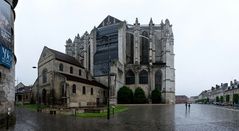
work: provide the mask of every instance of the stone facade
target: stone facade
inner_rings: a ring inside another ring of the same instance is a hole
[[[176,102],[174,103],[178,104],[182,104],[187,103],[189,102],[189,98],[187,96],[183,95],[177,95],[175,96]]]
[[[24,84],[20,83],[14,88],[16,89],[15,96],[15,103],[18,104],[28,104],[32,102],[33,102],[32,99],[32,86],[25,86]]]
[[[58,105],[62,105],[66,107],[73,107],[92,106],[96,106],[104,103],[105,99],[104,92],[105,94],[105,86],[93,80],[91,76],[87,72],[85,68],[74,58],[70,56],[60,52],[51,49],[45,46],[38,62],[38,77],[33,87],[34,97],[36,101],[43,104]]]
[[[223,103],[228,104],[233,104],[233,95],[239,95],[239,82],[236,80],[230,82],[230,85],[227,84],[229,83],[221,83],[221,85],[217,85],[214,87],[213,87],[209,90],[202,91],[199,95],[196,101],[198,100],[207,99],[209,100],[209,103],[215,103],[217,98],[218,98],[220,102],[220,98],[223,97]],[[229,98],[227,102],[227,97]]]
[[[226,97],[229,96],[229,100],[228,103],[233,104],[233,96],[235,95],[239,95],[239,81],[235,80],[230,82],[230,86],[227,87],[224,91],[224,98],[226,101]],[[236,104],[239,104],[239,101],[235,101]]]
[[[10,124],[14,123],[15,119],[14,111],[15,93],[15,88],[14,90],[15,84],[15,70],[16,58],[14,52],[14,25],[15,13],[14,8],[16,7],[18,0],[0,0],[0,55],[0,86],[0,128],[7,125],[6,124],[7,116],[11,117],[10,118]],[[8,116],[8,112],[10,113]]]
[[[98,27],[94,27],[90,34],[87,31],[82,37],[78,34],[73,41],[69,38],[66,42],[66,54],[71,55],[81,62],[88,71],[100,82],[107,86],[108,80],[108,70],[110,67],[110,82],[111,98],[113,99],[117,98],[117,92],[124,84],[134,90],[138,87],[141,87],[145,92],[148,97],[153,89],[158,88],[162,93],[162,99],[164,103],[175,103],[175,87],[174,48],[174,38],[171,24],[168,19],[167,19],[159,24],[154,24],[152,18],[148,24],[144,25],[139,24],[137,17],[133,25],[129,24],[125,21],[119,20],[111,16],[107,16],[100,24]]]

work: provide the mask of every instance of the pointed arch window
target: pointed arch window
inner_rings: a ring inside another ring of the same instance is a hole
[[[133,64],[134,58],[133,60],[134,56],[134,35],[133,34],[127,33],[126,36],[126,48],[127,46],[126,51],[126,60],[127,64]]]
[[[76,85],[74,83],[72,86],[72,93],[76,93]]]
[[[91,89],[91,95],[95,94],[94,93],[94,91],[92,87]]]
[[[128,70],[130,71],[127,71],[125,79],[126,79],[126,84],[135,84],[135,75],[133,71],[132,70]]]
[[[70,73],[73,74],[73,67],[70,67]]]
[[[61,95],[62,97],[66,97],[65,82],[64,84],[62,81],[61,86]]]
[[[142,70],[139,74],[139,83],[142,84],[148,84],[148,72],[146,70]]]
[[[159,69],[155,74],[155,88],[161,90],[162,90],[162,73]]]
[[[47,69],[44,69],[42,72],[42,82],[45,83],[47,82]]]
[[[84,85],[82,89],[82,94],[85,95],[86,93],[86,89]]]
[[[145,30],[142,34],[141,41],[141,50],[140,55],[141,53],[140,57],[141,55],[140,59],[140,63],[143,64],[148,64],[149,62],[149,36],[147,32]]]
[[[63,71],[64,66],[63,65],[61,62],[59,65],[59,70],[62,71]]]

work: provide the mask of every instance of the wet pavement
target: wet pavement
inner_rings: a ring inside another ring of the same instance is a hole
[[[225,131],[239,131],[239,110],[232,110],[225,108],[212,105],[202,105],[192,104],[191,107],[186,110],[185,105],[181,105],[145,105],[129,106],[129,110],[125,112],[119,113],[112,117],[110,121],[106,120],[106,118],[78,118],[71,116],[62,116],[58,115],[54,116],[47,114],[28,111],[19,107],[16,111],[16,116],[17,118],[16,125],[9,130],[22,131],[159,131],[157,130],[164,131]]]

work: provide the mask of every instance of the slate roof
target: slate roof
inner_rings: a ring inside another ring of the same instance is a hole
[[[100,28],[101,28],[101,27],[110,25],[122,22],[122,21],[116,18],[109,15],[100,23],[101,24],[97,27]],[[104,22],[105,24],[106,25],[103,24]]]
[[[33,92],[32,91],[32,86],[25,86],[23,87],[22,87],[18,89],[17,88],[16,94],[20,94]]]
[[[91,85],[92,85],[102,88],[106,89],[108,88],[104,85],[94,80],[90,80],[78,77],[66,74],[62,73],[59,73],[64,76],[65,76],[67,80],[72,81],[74,81],[86,84]]]
[[[51,49],[47,47],[55,56],[55,57],[57,60],[65,62],[73,65],[78,66],[82,68],[85,68],[73,57],[58,51]]]

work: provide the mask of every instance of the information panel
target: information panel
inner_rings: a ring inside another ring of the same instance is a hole
[[[12,50],[9,49],[1,45],[0,46],[0,64],[6,67],[7,68],[11,68],[12,66],[13,55]]]
[[[8,48],[13,49],[13,22],[14,22],[12,14],[11,6],[6,2],[2,0],[0,0],[0,44],[1,44]]]

